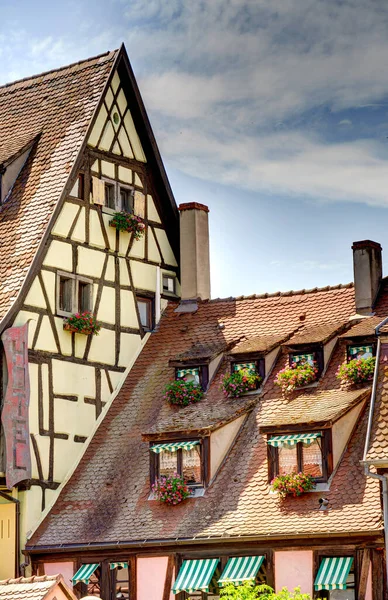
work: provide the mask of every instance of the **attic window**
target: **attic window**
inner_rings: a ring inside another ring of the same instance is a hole
[[[151,453],[151,482],[154,483],[156,479],[163,476],[167,477],[177,473],[182,476],[189,487],[203,487],[204,482],[203,459],[203,446],[199,439],[198,440],[169,442],[154,444],[150,447]]]
[[[357,345],[348,346],[347,351],[347,357],[348,361],[355,359],[361,359],[359,358],[365,359],[373,357],[375,354],[375,348],[373,344],[368,344],[364,345]]]
[[[57,272],[57,284],[56,313],[61,316],[67,316],[79,312],[91,311],[93,307],[93,284],[92,280],[86,278],[75,274],[63,272]]]
[[[167,275],[163,275],[163,293],[171,294],[175,294],[176,292],[176,278],[173,276]]]
[[[153,302],[152,298],[144,297],[137,296],[137,304],[139,315],[140,323],[144,330],[151,331],[153,328],[154,317],[153,316]]]
[[[183,380],[188,382],[192,382],[196,385],[200,385],[204,391],[206,390],[208,383],[208,365],[198,365],[200,366],[188,367],[180,367],[176,368],[175,376],[176,380]]]
[[[302,472],[311,476],[318,482],[322,482],[327,481],[329,468],[329,430],[317,432],[298,432],[287,434],[270,436],[267,441],[268,446],[269,476],[270,482],[275,477],[279,475],[287,475],[295,473]]]
[[[260,376],[262,381],[265,376],[265,361],[262,359],[253,361],[237,362],[232,362],[231,369],[233,373],[240,370],[247,370],[251,374],[256,374]],[[260,383],[258,381],[256,389],[259,387]]]
[[[135,190],[131,187],[106,178],[102,178],[105,187],[104,202],[104,207],[113,211],[120,211],[133,212],[134,208],[134,196]]]
[[[289,354],[289,366],[300,366],[304,364],[315,365],[318,370],[316,377],[318,380],[323,370],[323,351],[322,346],[318,348],[313,350],[301,351],[300,352],[294,351]]]

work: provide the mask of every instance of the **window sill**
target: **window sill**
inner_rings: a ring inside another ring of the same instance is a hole
[[[187,499],[203,497],[205,493],[205,488],[201,487],[198,487],[194,488],[189,488],[190,490],[190,497]],[[151,491],[147,499],[149,501],[153,501],[157,500],[155,494]]]
[[[113,216],[116,212],[120,212],[121,211],[117,208],[118,209],[112,209],[108,207],[104,206],[102,206],[102,213],[104,213]]]
[[[319,493],[326,492],[330,491],[330,483],[328,482],[318,482],[320,483],[316,483],[314,489],[313,489],[308,492],[304,492],[307,493]],[[268,488],[268,492],[270,496],[278,496],[279,492],[275,491],[274,492],[269,484]]]

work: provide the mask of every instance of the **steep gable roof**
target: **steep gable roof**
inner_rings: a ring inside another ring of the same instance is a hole
[[[43,576],[21,577],[14,579],[9,579],[0,581],[0,600],[44,600],[47,596],[51,597],[53,592],[56,591],[58,599],[67,598],[70,600],[77,600],[72,591],[65,585],[62,575],[45,575]]]

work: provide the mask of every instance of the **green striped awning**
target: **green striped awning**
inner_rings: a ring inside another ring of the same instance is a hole
[[[89,583],[89,580],[100,564],[94,563],[92,564],[83,564],[80,568],[76,573],[71,580],[73,583],[75,585],[80,582],[87,584]]]
[[[346,589],[346,581],[353,563],[353,557],[331,557],[327,558],[323,558],[316,578],[314,584],[315,590],[321,590]]]
[[[264,560],[264,556],[247,556],[245,557],[234,557],[229,559],[223,572],[218,582],[220,586],[221,586],[228,582],[231,582],[237,585],[245,581],[254,581],[259,570]]]
[[[195,368],[187,368],[177,369],[177,377],[180,378],[190,374],[191,375],[195,376],[199,376],[199,368],[197,367]]]
[[[111,563],[110,564],[110,570],[113,570],[117,568],[128,568],[128,562],[113,562]]]
[[[319,437],[321,437],[321,432],[314,432],[312,433],[299,434],[289,435],[284,435],[274,436],[268,439],[268,444],[274,447],[293,446],[297,444],[298,442],[302,442],[306,444],[310,444]]]
[[[184,560],[172,589],[173,594],[177,594],[182,591],[189,593],[191,593],[196,590],[205,592],[209,592],[209,586],[218,563],[220,559],[217,558],[213,559]]]
[[[178,449],[189,450],[193,449],[195,446],[200,444],[199,439],[194,441],[174,442],[170,443],[156,444],[151,446],[150,450],[155,453],[159,454],[164,451],[172,452],[176,452]]]

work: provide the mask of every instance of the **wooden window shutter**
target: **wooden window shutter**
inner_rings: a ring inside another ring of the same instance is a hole
[[[94,204],[103,205],[105,204],[105,185],[104,181],[94,176],[92,176],[92,194],[93,202]]]
[[[134,197],[134,214],[142,218],[145,218],[145,195],[141,192],[137,190],[135,190]]]

